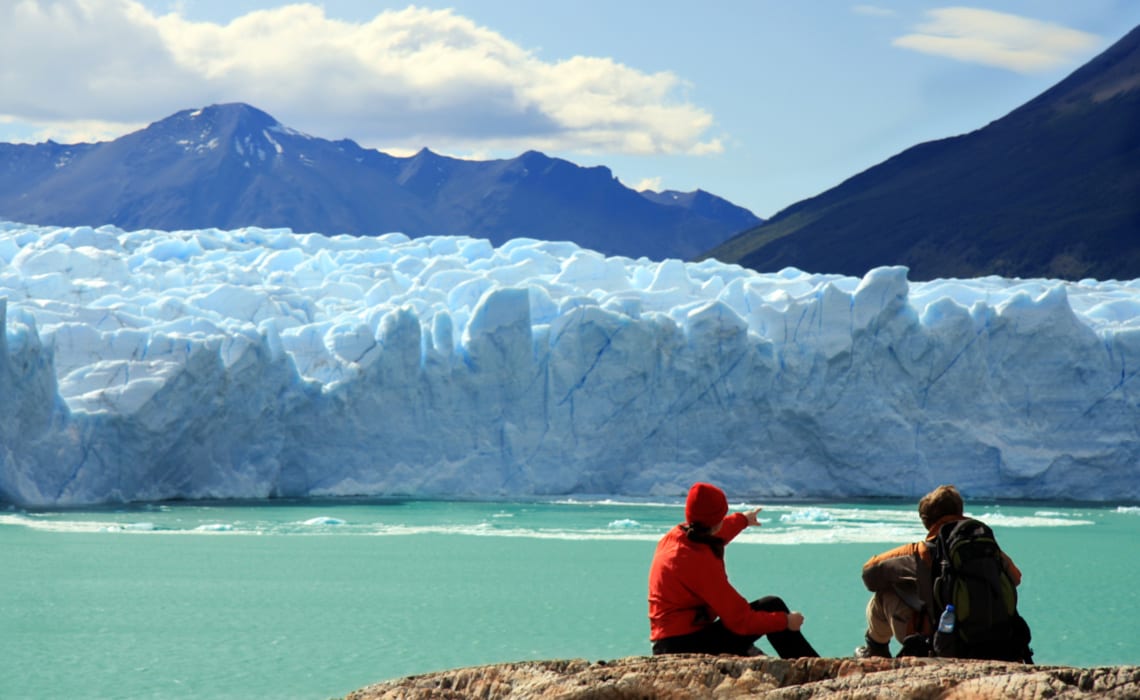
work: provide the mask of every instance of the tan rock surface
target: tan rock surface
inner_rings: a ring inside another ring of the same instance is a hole
[[[679,655],[654,657],[632,657],[610,661],[561,660],[520,662],[459,669],[381,682],[349,694],[345,700],[516,698],[575,700],[684,700],[702,698],[763,698],[767,700],[845,699],[854,700],[888,698],[931,700],[990,700],[1094,697],[1127,699],[1140,698],[1140,666],[1084,668],[1053,666],[1031,666],[998,662],[925,659],[868,659],[834,658],[783,660],[770,657],[749,658]]]

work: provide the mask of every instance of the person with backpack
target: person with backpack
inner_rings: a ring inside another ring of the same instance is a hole
[[[770,596],[749,602],[728,582],[724,560],[725,546],[748,526],[760,526],[758,515],[760,509],[728,515],[728,502],[724,492],[712,484],[697,482],[688,491],[685,509],[686,522],[671,529],[658,543],[649,573],[648,590],[650,633],[653,654],[698,653],[755,656],[763,654],[754,643],[765,634],[781,658],[818,657],[817,653],[800,631],[804,618],[801,613],[791,611],[781,598]]]
[[[902,646],[899,656],[938,656],[1032,662],[1029,627],[1017,612],[1017,589],[1023,574],[997,544],[991,529],[980,521],[965,516],[963,499],[954,485],[941,485],[918,501],[919,516],[928,533],[924,541],[903,545],[875,556],[863,564],[862,581],[873,594],[867,606],[865,644],[855,650],[855,657],[891,657],[890,641],[893,636]]]

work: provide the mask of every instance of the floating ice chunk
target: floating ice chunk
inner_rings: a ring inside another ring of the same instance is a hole
[[[346,524],[345,520],[333,517],[323,516],[318,516],[304,521],[302,524],[308,526],[340,526]]]
[[[210,523],[198,525],[194,529],[194,531],[205,532],[229,532],[234,530],[233,525],[221,523]]]
[[[106,526],[100,529],[101,532],[107,532],[111,533],[120,532],[151,532],[157,530],[156,524],[149,522],[139,522],[135,523],[115,524]]]
[[[641,523],[636,520],[627,518],[625,519],[619,519],[610,522],[607,527],[611,529],[636,529],[641,527]]]
[[[833,516],[829,512],[819,508],[807,508],[789,513],[781,514],[779,521],[786,523],[829,523],[833,521]]]

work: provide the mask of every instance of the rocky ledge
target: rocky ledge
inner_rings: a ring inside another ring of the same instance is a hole
[[[927,659],[867,659],[833,658],[783,660],[770,657],[751,658],[678,655],[655,657],[632,657],[610,661],[561,660],[521,662],[466,668],[397,679],[373,685],[349,694],[345,700],[512,698],[555,698],[567,700],[607,700],[717,698],[809,699],[867,699],[888,698],[956,700],[991,700],[1093,697],[1114,698],[1140,698],[1140,665],[1088,668],[1025,665],[998,662]]]

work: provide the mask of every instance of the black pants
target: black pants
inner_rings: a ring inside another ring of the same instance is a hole
[[[758,639],[759,635],[739,635],[727,629],[720,619],[696,632],[662,639],[653,643],[653,654],[697,653],[745,655]],[[816,657],[820,656],[800,632],[786,630],[765,635],[780,658]],[[790,612],[781,597],[768,596],[749,603],[752,610],[774,612]]]

